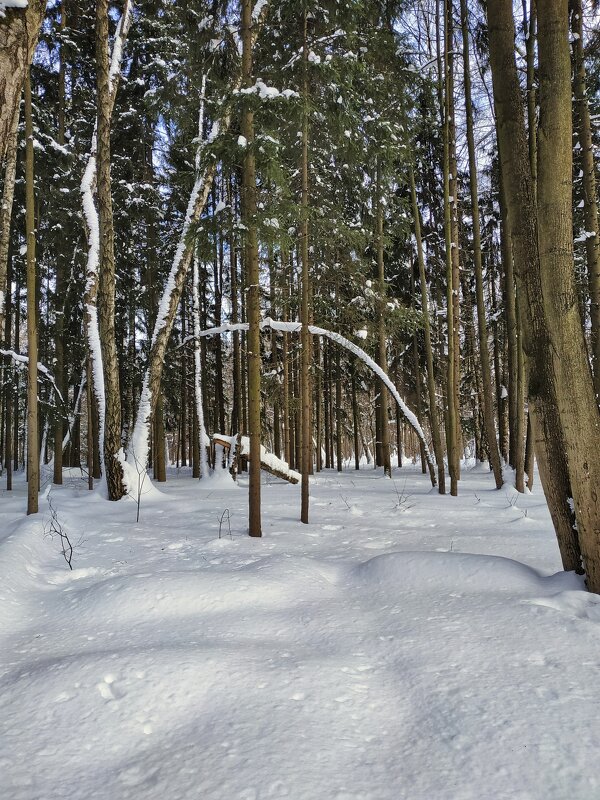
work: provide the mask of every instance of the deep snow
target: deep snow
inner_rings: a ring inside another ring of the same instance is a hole
[[[76,545],[71,573],[63,561],[58,540],[42,536],[47,513],[25,519],[24,485],[0,496],[0,796],[4,800],[98,799],[313,800],[587,800],[600,797],[598,706],[600,691],[600,598],[583,592],[580,578],[563,573],[541,490],[523,498],[508,486],[496,492],[488,472],[479,468],[464,471],[460,498],[440,497],[413,466],[404,466],[391,481],[372,469],[316,475],[311,486],[311,525],[299,524],[299,488],[269,477],[263,489],[263,540],[245,536],[247,491],[244,475],[237,486],[226,475],[197,482],[183,472],[143,497],[138,525],[134,502],[109,503],[75,477],[50,494],[59,519]]]

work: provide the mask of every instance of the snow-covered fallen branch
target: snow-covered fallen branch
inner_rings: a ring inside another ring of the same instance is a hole
[[[396,387],[384,370],[361,348],[340,334],[309,324],[308,329],[312,335],[320,336],[330,339],[354,354],[368,366],[384,383],[396,402],[399,409],[405,420],[413,429],[423,445],[431,479],[432,485],[436,485],[436,463],[430,451],[425,434],[416,416],[408,407],[400,395]],[[302,326],[300,322],[283,322],[265,318],[260,323],[261,329],[270,329],[278,331],[291,333],[300,332]],[[237,323],[235,324],[227,324],[200,331],[199,336],[203,337],[238,331],[247,331],[249,327],[248,323]]]
[[[273,454],[269,452],[261,444],[260,456],[261,468],[267,472],[275,476],[294,484],[298,484],[301,479],[301,474],[291,469],[287,463]],[[250,441],[248,436],[234,436],[230,437],[216,432],[212,437],[212,441],[216,444],[234,451],[239,440],[239,455],[249,460],[250,456]]]

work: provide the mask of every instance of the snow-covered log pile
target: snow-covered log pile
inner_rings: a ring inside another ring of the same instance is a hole
[[[286,462],[269,452],[261,444],[261,469],[277,477],[294,484],[298,484],[302,478],[299,472],[292,470]],[[213,443],[221,446],[227,449],[235,450],[238,445],[239,439],[239,449],[238,456],[249,460],[250,448],[249,437],[245,436],[240,437],[236,436],[230,437],[216,432],[212,437]]]

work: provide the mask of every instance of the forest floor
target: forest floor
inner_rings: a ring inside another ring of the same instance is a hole
[[[227,474],[197,482],[184,469],[143,496],[139,524],[134,501],[110,504],[75,476],[50,494],[58,519],[75,545],[72,573],[60,554],[60,540],[42,534],[49,519],[47,499],[42,499],[40,516],[25,518],[25,484],[0,494],[0,796],[4,800],[185,800],[551,800],[589,800],[600,797],[600,597],[584,593],[580,578],[560,572],[559,555],[539,483],[532,495],[519,496],[510,485],[496,492],[487,470],[465,468],[458,498],[437,496],[424,476],[411,465],[395,470],[392,481],[373,469],[322,472],[311,481],[311,525],[299,524],[299,488],[268,477],[263,488],[263,539],[246,537],[247,478],[234,485]]]

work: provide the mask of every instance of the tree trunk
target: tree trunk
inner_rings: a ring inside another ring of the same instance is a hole
[[[246,141],[243,164],[242,215],[245,227],[245,261],[247,278],[248,348],[248,413],[250,448],[249,467],[249,534],[253,537],[261,537],[261,479],[260,466],[261,412],[261,358],[259,258],[256,222],[257,205],[254,142],[254,115],[250,104],[246,103],[242,113],[242,134]],[[244,87],[252,85],[253,56],[252,13],[252,0],[242,0],[242,77]]]
[[[429,314],[429,305],[425,269],[425,262],[422,243],[420,213],[417,199],[413,167],[410,167],[410,181],[413,216],[417,253],[421,299],[421,309],[423,317],[423,329],[424,333],[430,422],[434,452],[437,464],[438,478],[438,490],[440,494],[445,494],[445,481],[444,456],[438,415],[433,354],[431,339],[431,328]],[[400,463],[401,455],[399,450],[399,465]]]
[[[572,212],[572,140],[571,69],[568,42],[567,0],[539,0],[539,78],[540,116],[538,140],[538,226],[540,270],[545,310],[550,334],[552,363],[557,380],[557,395],[560,418],[563,427],[580,544],[588,588],[600,593],[600,420],[579,313],[573,261]]]
[[[14,117],[17,111],[26,74],[33,57],[46,7],[46,0],[29,0],[26,9],[7,8],[4,12],[4,17],[0,19],[0,163],[4,160],[13,125]]]
[[[302,139],[301,176],[301,222],[300,245],[301,277],[301,408],[302,437],[301,486],[301,522],[305,524],[309,523],[309,477],[311,466],[311,386],[310,363],[311,356],[310,335],[308,328],[310,316],[309,305],[310,290],[309,281],[309,252],[308,237],[309,233],[308,222],[309,207],[308,180],[309,92],[308,83],[308,58],[307,25],[308,13],[305,9],[303,21],[303,80]]]
[[[591,352],[596,400],[600,397],[600,245],[595,167],[590,114],[587,95],[583,37],[583,10],[581,0],[571,0],[571,18],[573,65],[573,89],[575,100],[575,130],[581,150],[583,178],[583,192],[586,258],[590,299],[591,343]]]
[[[387,373],[387,338],[385,321],[387,306],[387,289],[385,279],[384,247],[383,238],[383,206],[381,194],[382,190],[381,183],[380,167],[378,162],[377,169],[376,190],[377,194],[376,229],[377,273],[379,300],[377,324],[377,362],[382,370]],[[382,380],[378,380],[379,403],[380,413],[381,458],[385,476],[391,477],[390,435],[388,413],[388,397],[386,388]]]
[[[98,0],[96,8],[96,54],[97,76],[97,188],[100,242],[99,255],[99,282],[98,295],[99,329],[104,373],[105,397],[104,464],[109,500],[119,500],[126,492],[123,482],[123,468],[119,456],[121,449],[121,413],[118,360],[115,337],[115,292],[116,288],[114,242],[114,231],[110,168],[110,136],[112,105],[109,66],[109,41],[108,0]]]
[[[38,368],[38,335],[36,289],[36,238],[34,208],[35,204],[34,189],[34,154],[31,85],[28,69],[25,79],[26,166],[26,236],[27,258],[27,331],[28,353],[27,414],[27,473],[28,491],[27,514],[37,513],[40,478],[39,472],[40,468],[38,437],[38,388],[37,384]]]
[[[544,310],[538,251],[537,219],[520,88],[514,53],[515,33],[511,0],[492,0],[487,4],[490,56],[502,179],[505,192],[516,277],[522,300],[521,305],[524,355],[526,362],[527,384],[535,446],[542,483],[555,529],[565,570],[580,570],[581,556],[574,518],[570,508],[571,488],[565,459],[566,445],[559,414],[550,339]]]
[[[216,162],[212,161],[201,171],[202,143],[197,153],[196,164],[196,181],[189,200],[188,207],[178,246],[159,306],[159,312],[152,336],[148,366],[144,376],[142,389],[131,447],[147,462],[149,426],[153,414],[160,385],[165,355],[180,299],[185,279],[192,262],[194,247],[194,237],[190,235],[190,231],[200,218],[205,208],[216,172]],[[262,21],[268,10],[269,4],[265,3],[260,12],[258,19],[252,21],[252,9],[247,9],[247,21],[244,40],[248,53],[242,60],[242,71],[232,81],[232,90],[236,91],[249,79],[245,72],[248,56],[251,64],[251,51],[259,32]],[[222,135],[229,129],[231,122],[231,110],[226,107],[220,120],[219,130]],[[248,293],[259,294],[257,286]],[[248,5],[242,0],[242,10]],[[202,138],[202,125],[200,125],[200,135]],[[246,157],[251,148],[246,148]]]
[[[452,0],[444,0],[445,37],[444,58],[443,156],[444,193],[444,220],[446,263],[447,361],[446,398],[447,413],[446,428],[448,459],[452,496],[458,495],[459,463],[459,392],[457,370],[458,321],[456,315],[459,288],[458,283],[458,242],[454,235],[455,231],[455,209],[457,185],[455,178],[456,161],[453,157],[454,127],[454,96],[452,41]]]
[[[484,427],[488,446],[489,458],[497,490],[503,485],[502,470],[494,420],[492,385],[488,346],[488,336],[483,286],[483,279],[477,169],[475,147],[471,90],[470,57],[467,8],[467,0],[461,0],[461,15],[463,46],[464,85],[469,166],[469,178],[471,198],[471,210],[473,222],[473,263],[474,267],[480,363],[482,382]]]
[[[10,290],[7,277],[13,204],[16,174],[18,147],[18,127],[20,110],[18,105],[14,116],[7,145],[6,162],[2,199],[2,205],[0,211],[0,336],[4,335],[5,326],[4,321],[6,297]],[[18,352],[18,344],[15,348]]]

